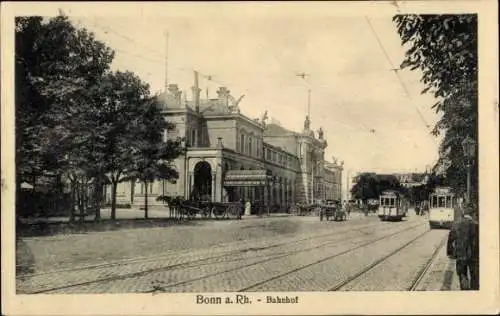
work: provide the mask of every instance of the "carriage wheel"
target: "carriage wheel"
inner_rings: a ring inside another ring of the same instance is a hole
[[[203,213],[202,215],[204,219],[210,219],[211,215],[211,210],[209,206],[207,206],[203,209]]]
[[[215,218],[218,219],[222,219],[225,214],[225,212],[220,210],[215,207],[213,207],[212,210],[213,213]]]
[[[234,219],[241,219],[241,213],[243,212],[241,212],[239,207],[233,205],[231,208],[231,212],[229,214],[233,216]]]
[[[196,215],[196,212],[194,210],[190,210],[190,208],[187,212],[187,217],[190,221],[191,220],[195,219]]]
[[[237,215],[234,211],[234,206],[230,205],[226,208],[226,214],[227,218],[232,219],[234,215],[235,216]]]

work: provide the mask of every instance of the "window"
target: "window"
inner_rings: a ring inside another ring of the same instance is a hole
[[[432,208],[438,207],[437,206],[437,196],[432,196],[431,199],[431,203],[430,203]]]
[[[438,199],[438,207],[446,207],[446,197],[444,196],[439,196]]]
[[[249,137],[248,144],[248,154],[251,155],[252,155],[253,151],[252,153],[252,139],[253,138]]]
[[[245,138],[244,134],[241,134],[240,139],[240,152],[243,153],[244,153],[245,145]]]
[[[390,207],[394,207],[396,204],[396,199],[394,198],[382,198],[381,201],[381,206]]]
[[[452,208],[453,206],[453,201],[451,196],[447,196],[446,199],[446,207],[448,208]]]
[[[165,132],[165,140],[170,139],[175,139],[178,135],[178,131],[176,127],[171,128],[173,129],[166,129]]]
[[[196,141],[196,133],[197,135],[196,131],[197,132],[194,128],[192,131],[191,129],[191,139],[192,145],[193,147],[197,146]]]

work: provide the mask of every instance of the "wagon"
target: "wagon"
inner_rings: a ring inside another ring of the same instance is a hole
[[[341,221],[346,220],[347,216],[345,210],[340,206],[338,201],[334,201],[330,200],[325,202],[325,204],[321,206],[320,215],[319,213],[320,219],[320,221],[323,221],[323,219],[329,220],[333,218],[336,221]]]
[[[314,215],[315,213],[319,213],[320,209],[320,205],[318,204],[305,204],[299,203],[292,206],[290,212],[295,215],[301,216]]]
[[[242,203],[236,202],[208,202],[207,205],[208,209],[210,209],[210,216],[213,215],[217,219],[225,219],[223,218],[232,219],[242,219],[242,215],[244,211]]]
[[[241,219],[243,212],[243,205],[237,202],[233,203],[225,203],[205,201],[184,200],[180,197],[174,197],[176,198],[162,196],[156,200],[167,202],[170,210],[170,216],[179,219],[185,218],[189,220],[197,218],[208,219],[212,218],[219,219]]]

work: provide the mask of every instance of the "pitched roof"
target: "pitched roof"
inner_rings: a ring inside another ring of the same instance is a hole
[[[296,133],[281,126],[277,124],[271,123],[266,125],[266,129],[264,131],[264,136],[291,136],[296,134]]]

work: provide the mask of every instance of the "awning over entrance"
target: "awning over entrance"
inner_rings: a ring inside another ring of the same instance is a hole
[[[273,177],[265,170],[230,170],[226,172],[224,180],[224,187],[246,187],[267,186],[271,182]]]

